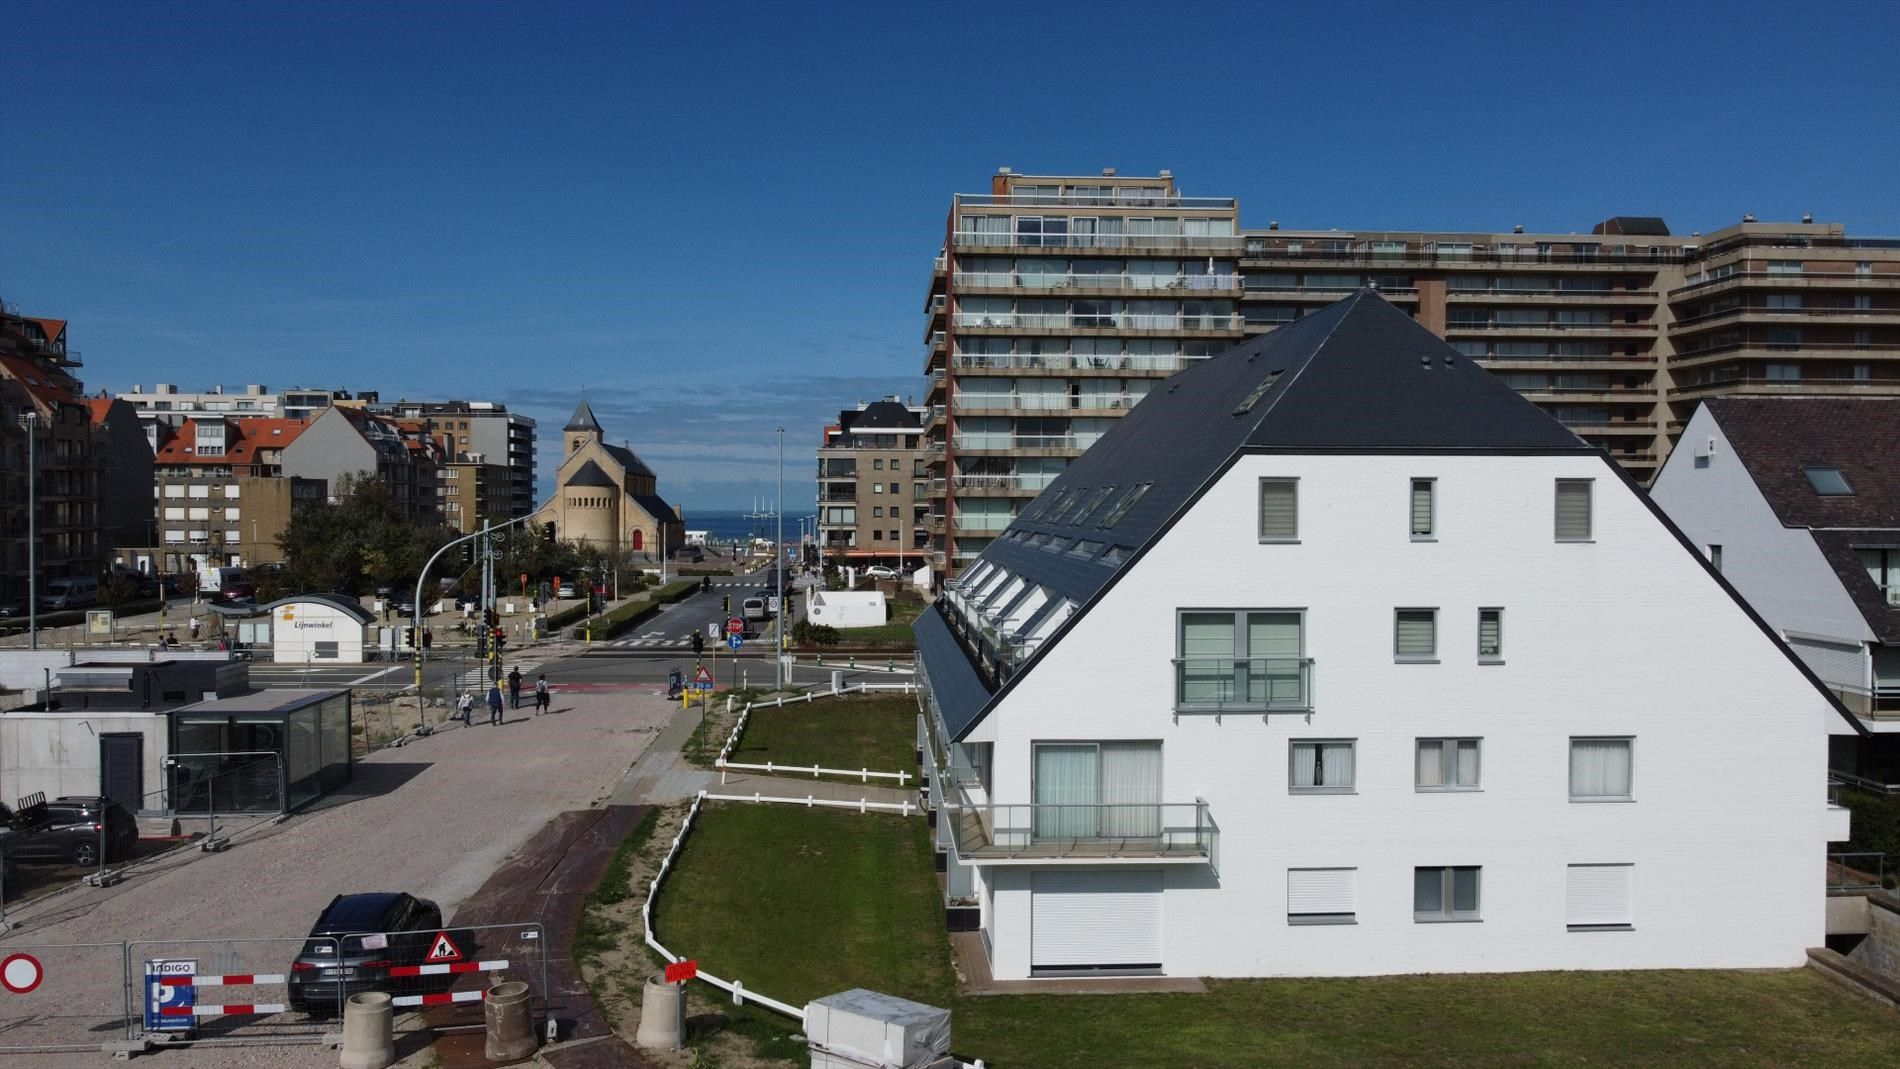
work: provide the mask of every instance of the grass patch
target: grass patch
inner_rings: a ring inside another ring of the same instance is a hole
[[[633,896],[631,874],[635,859],[646,847],[651,838],[660,814],[659,808],[650,806],[640,821],[621,842],[583,907],[573,942],[572,953],[576,961],[596,959],[603,953],[619,945],[621,927],[606,917],[606,911]]]
[[[873,627],[840,629],[838,646],[847,649],[861,648],[869,646],[911,649],[915,647],[912,624],[927,606],[922,601],[906,598],[888,600],[890,619],[884,624]],[[818,647],[810,647],[823,653]]]
[[[703,812],[659,901],[661,937],[672,949],[698,957],[709,971],[793,1004],[860,985],[952,1009],[954,1049],[1002,1069],[1093,1069],[1100,1066],[1248,1069],[1284,1066],[1445,1066],[1739,1067],[1900,1064],[1900,1014],[1843,992],[1808,970],[1559,972],[1361,978],[1209,981],[1207,994],[955,996],[925,824],[920,820],[783,806],[727,805]]]
[[[866,768],[882,772],[914,771],[917,705],[910,695],[849,695],[780,707],[754,708],[730,759],[742,763],[798,763],[842,769]]]

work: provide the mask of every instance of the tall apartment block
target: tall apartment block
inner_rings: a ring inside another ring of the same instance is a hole
[[[458,474],[442,488],[447,491],[458,479],[463,487],[463,496],[480,495],[481,504],[444,502],[445,519],[467,533],[479,528],[481,517],[505,520],[530,515],[535,509],[535,461],[536,421],[508,410],[504,404],[482,401],[454,400],[437,402],[385,402],[370,406],[373,412],[415,422],[442,437]]]
[[[28,588],[29,525],[33,535],[33,564],[43,593],[47,579],[98,574],[105,562],[100,486],[102,437],[74,369],[82,365],[79,351],[67,348],[66,321],[21,315],[0,302],[0,603],[24,611]]]
[[[926,409],[892,397],[840,411],[837,422],[826,427],[824,440],[818,452],[818,542],[827,564],[914,566],[925,563],[930,551],[930,531],[925,524],[931,508],[930,481],[922,439]]]
[[[1900,394],[1900,240],[1850,238],[1839,224],[1742,222],[1707,234],[1677,235],[1654,217],[1613,217],[1582,233],[1380,231],[1239,229],[1236,200],[1181,197],[1167,171],[1154,178],[1024,176],[1002,171],[988,194],[956,196],[927,301],[932,548],[936,563],[952,572],[967,562],[1114,419],[1177,368],[1370,286],[1648,483],[1700,400],[1710,396]]]

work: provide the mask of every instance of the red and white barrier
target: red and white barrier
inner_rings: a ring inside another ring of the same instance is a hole
[[[392,1004],[398,1006],[439,1005],[455,1003],[479,1001],[485,998],[485,991],[479,990],[409,996],[399,996],[392,999]]]
[[[287,1007],[283,1004],[232,1004],[212,1005],[200,1004],[192,1006],[168,1006],[160,1009],[160,1015],[171,1017],[202,1017],[248,1015],[269,1015],[287,1012]]]
[[[405,977],[477,972],[497,971],[506,969],[510,964],[507,960],[432,964],[416,966],[395,966],[390,968],[389,972],[392,977]]]
[[[184,974],[155,977],[154,981],[165,986],[198,986],[196,987],[282,984],[286,982],[286,976],[282,974],[246,974],[196,975]]]

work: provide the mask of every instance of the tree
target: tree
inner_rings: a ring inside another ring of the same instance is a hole
[[[349,593],[359,593],[364,586],[405,586],[415,582],[428,558],[455,535],[443,525],[419,523],[404,516],[384,483],[364,473],[341,477],[335,488],[335,502],[313,503],[294,510],[289,524],[278,542],[288,564],[287,585],[295,590]]]
[[[104,607],[117,611],[136,600],[140,581],[133,576],[118,571],[110,571],[100,579],[98,595],[99,601]]]

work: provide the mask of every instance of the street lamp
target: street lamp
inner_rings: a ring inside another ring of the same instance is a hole
[[[29,648],[37,651],[37,566],[36,562],[37,540],[37,508],[35,442],[38,414],[29,410],[21,416],[20,423],[26,434],[28,487],[26,507],[28,522],[27,564],[29,620]]]
[[[791,607],[784,593],[783,528],[783,452],[784,429],[781,425],[776,430],[778,441],[778,495],[774,511],[776,515],[776,536],[773,549],[773,572],[780,604],[776,620],[777,639],[775,645],[775,657],[777,689],[784,690],[784,616]]]

